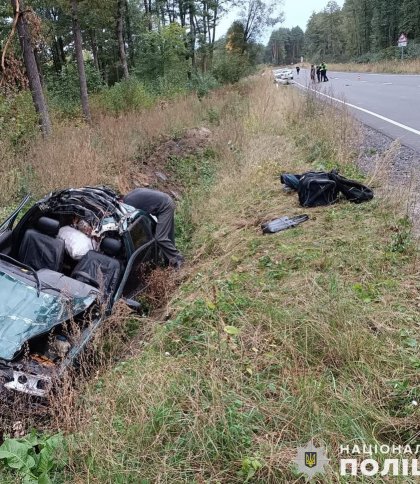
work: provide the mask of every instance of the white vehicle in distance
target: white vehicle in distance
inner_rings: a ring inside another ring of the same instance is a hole
[[[286,68],[282,68],[282,69],[273,70],[274,79],[276,83],[284,84],[288,84],[290,82],[289,81],[293,80],[293,71],[290,69]]]

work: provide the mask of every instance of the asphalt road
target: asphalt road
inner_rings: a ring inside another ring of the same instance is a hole
[[[294,82],[302,89],[315,89],[326,99],[332,98],[338,102],[345,102],[350,108],[356,117],[369,126],[395,139],[399,139],[401,143],[420,152],[420,75],[366,74],[327,71],[329,82],[311,84],[308,70],[302,69],[298,77],[294,71]]]

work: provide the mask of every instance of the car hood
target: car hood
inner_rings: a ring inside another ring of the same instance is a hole
[[[65,297],[58,292],[54,295],[44,291],[38,295],[36,288],[31,286],[7,273],[0,271],[0,359],[11,361],[22,347],[24,343],[37,336],[48,332],[55,326],[69,319],[69,315],[77,315],[89,307],[96,298],[95,294],[90,294],[83,297]]]

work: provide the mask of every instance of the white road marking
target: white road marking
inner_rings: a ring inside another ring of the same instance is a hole
[[[384,83],[381,84],[385,85],[392,85],[392,83],[391,82],[388,82]]]
[[[345,105],[373,116],[401,128],[420,136],[420,131],[408,126],[376,113],[360,107],[346,102],[342,100],[338,99],[316,90],[311,89],[309,90],[314,91],[318,94]],[[296,82],[294,83],[298,85],[307,90],[310,88],[300,83]]]

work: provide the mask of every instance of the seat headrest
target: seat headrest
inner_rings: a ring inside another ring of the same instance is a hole
[[[42,233],[51,236],[55,237],[58,234],[60,226],[60,222],[57,220],[47,217],[40,217],[37,222],[36,225],[36,229]]]
[[[111,237],[104,237],[104,238],[101,243],[100,248],[103,253],[109,256],[115,256],[120,255],[122,247],[122,241]]]

